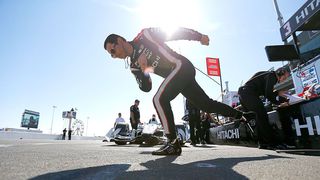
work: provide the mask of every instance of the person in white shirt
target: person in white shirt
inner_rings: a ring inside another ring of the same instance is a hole
[[[121,117],[121,113],[118,113],[118,119],[117,117],[114,124],[114,128],[115,127],[117,123],[125,123],[125,120]]]

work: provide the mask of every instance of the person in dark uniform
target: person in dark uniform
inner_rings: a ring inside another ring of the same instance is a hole
[[[175,40],[190,40],[199,41],[203,45],[209,45],[209,40],[208,36],[187,28],[179,28],[170,35],[166,33],[160,28],[145,28],[133,40],[129,42],[124,38],[115,34],[110,34],[106,39],[104,43],[104,49],[110,54],[112,58],[126,59],[130,59],[130,69],[136,79],[140,89],[148,93],[152,87],[151,79],[149,73],[154,73],[164,78],[164,79],[153,99],[153,103],[168,139],[168,143],[151,154],[156,155],[181,155],[181,148],[177,138],[174,120],[170,102],[180,93],[192,102],[198,108],[207,112],[215,112],[228,117],[232,117],[239,119],[243,117],[243,112],[236,110],[229,106],[211,99],[203,90],[195,80],[195,69],[192,63],[185,57],[175,52],[166,45],[165,42]]]
[[[190,130],[190,138],[191,142],[190,144],[194,146],[198,143],[200,143],[199,137],[201,136],[199,135],[200,129],[200,109],[199,109],[193,105],[190,101],[191,100],[186,99],[186,109],[188,114]]]
[[[67,130],[66,129],[65,127],[63,130],[62,140],[65,140]]]
[[[275,105],[284,106],[288,104],[286,103],[281,104],[280,100],[277,100],[277,96],[283,96],[283,91],[278,92],[273,90],[276,83],[280,83],[286,80],[290,75],[290,70],[287,68],[280,68],[275,71],[262,71],[258,72],[250,79],[246,82],[244,86],[240,87],[238,91],[240,102],[244,109],[248,111],[252,111],[256,113],[256,123],[258,136],[259,148],[264,149],[273,149],[278,147],[281,143],[275,136],[271,126],[268,121],[268,117],[267,112],[261,99],[260,96],[264,96],[266,98]]]
[[[70,128],[68,131],[68,140],[71,140],[72,132],[72,130]]]
[[[140,122],[140,111],[138,106],[139,106],[140,101],[137,98],[134,103],[135,104],[131,106],[130,109],[130,121],[132,129],[137,130],[137,126]]]
[[[202,117],[201,118],[201,124],[200,122],[201,128],[201,132],[200,135],[201,133],[200,141],[201,139],[201,144],[205,144],[210,142],[209,133],[210,135],[210,123],[213,121],[211,115],[208,113],[204,112]]]

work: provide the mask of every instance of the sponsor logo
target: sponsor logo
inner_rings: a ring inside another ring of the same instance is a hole
[[[155,60],[152,64],[152,67],[155,68],[158,66],[160,60],[160,56],[157,55]]]
[[[150,49],[145,48],[143,51],[143,54],[145,54],[147,59],[149,60],[151,57],[153,53]]]
[[[315,9],[319,6],[320,2],[320,0],[314,0],[309,3],[311,4],[306,5],[302,10],[301,8],[300,14],[297,14],[295,18],[296,19],[296,23],[298,24],[303,21],[304,21],[305,18],[309,16],[309,14],[312,14]]]
[[[319,10],[320,4],[320,0],[310,0],[302,6],[280,29],[282,38],[283,40],[286,39],[294,32],[312,16]]]
[[[143,53],[146,57],[146,58],[150,63],[150,61],[152,62],[151,65],[153,69],[157,67],[161,58],[159,57],[161,56],[156,55],[155,59],[153,58],[152,57],[153,53],[150,49],[144,48]]]
[[[143,51],[144,47],[144,46],[145,45],[141,44],[138,51],[139,54]]]
[[[320,120],[319,116],[314,116],[313,120],[314,120],[315,127],[313,127],[312,121],[311,117],[306,117],[306,124],[299,124],[299,120],[298,119],[294,119],[294,123],[296,131],[297,136],[301,136],[301,129],[308,129],[308,134],[311,136],[315,135],[315,133],[319,135],[320,135]]]
[[[220,131],[217,132],[217,139],[238,139],[240,138],[239,134],[239,130],[237,127],[236,129],[232,129],[228,130]]]

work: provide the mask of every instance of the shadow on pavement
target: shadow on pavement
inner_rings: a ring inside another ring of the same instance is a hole
[[[239,163],[253,161],[260,161],[281,158],[288,158],[286,157],[271,155],[266,155],[268,156],[256,157],[223,158],[194,162],[186,164],[176,164],[174,162],[178,156],[167,156],[157,159],[148,161],[144,163],[140,163],[140,165],[145,167],[145,170],[135,171],[127,171],[131,165],[129,164],[118,164],[86,168],[50,173],[31,178],[31,180],[38,180],[42,179],[51,180],[66,179],[70,180],[75,179],[89,179],[93,180],[102,179],[149,179],[161,179],[165,180],[176,179],[184,179],[182,180],[191,179],[202,179],[200,180],[209,179],[249,179],[233,170],[233,167]]]
[[[227,158],[220,158],[211,160],[199,161],[181,165],[172,162],[178,157],[174,156],[170,156],[161,158],[143,163],[140,164],[149,170],[139,171],[126,172],[118,176],[117,178],[122,179],[166,179],[164,180],[173,179],[193,179],[191,180],[198,179],[248,179],[248,178],[240,174],[232,169],[235,165],[242,162],[255,161],[259,161],[272,159],[283,158],[288,158],[286,157],[270,155],[266,155],[268,156],[256,157]]]
[[[89,179],[94,180],[103,180],[116,179],[118,175],[126,171],[130,166],[129,164],[116,164],[112,165],[107,165],[103,166],[93,167],[63,171],[51,173],[49,173],[32,178],[29,180],[85,180]]]

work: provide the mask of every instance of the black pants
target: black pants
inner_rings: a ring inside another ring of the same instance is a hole
[[[192,143],[196,143],[196,144],[200,142],[199,137],[200,139],[200,127],[201,129],[200,122],[200,114],[196,115],[190,115],[189,119],[190,133],[190,139]]]
[[[202,120],[201,123],[201,133],[200,133],[201,135],[200,140],[202,141],[206,141],[204,142],[209,143],[209,135],[210,129],[209,131],[210,127],[210,122],[207,120]]]
[[[71,140],[72,130],[68,130],[68,140]]]
[[[175,126],[172,109],[171,108],[170,101],[174,99],[178,94],[183,93],[181,94],[190,100],[193,105],[202,110],[209,113],[217,113],[224,116],[240,118],[242,116],[242,112],[238,111],[227,105],[216,101],[209,98],[207,94],[203,90],[195,80],[195,70],[192,64],[188,60],[181,56],[175,59],[176,67],[172,71],[165,79],[160,86],[158,90],[153,99],[153,103],[163,126],[165,133],[170,140],[176,138],[176,133]],[[185,59],[178,59],[183,58]]]
[[[238,93],[240,98],[240,102],[243,107],[245,111],[252,111],[256,113],[256,124],[258,136],[258,139],[259,143],[264,144],[274,144],[279,143],[275,136],[274,132],[270,124],[269,123],[267,112],[264,106],[262,100],[258,97],[260,96],[255,93],[255,91],[249,88],[245,87],[240,87]]]
[[[140,122],[140,120],[138,120],[134,122],[131,120],[130,121],[131,125],[132,129],[133,129],[137,130],[137,126]]]

